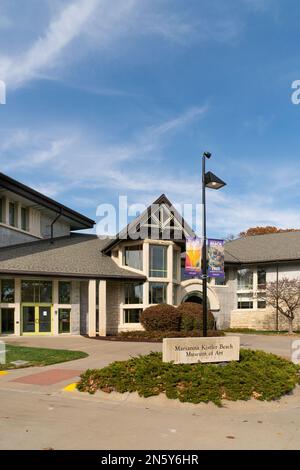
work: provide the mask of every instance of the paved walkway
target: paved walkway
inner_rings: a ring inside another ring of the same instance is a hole
[[[32,368],[13,371],[0,377],[0,449],[41,449],[50,447],[56,449],[237,449],[300,449],[300,388],[296,389],[295,393],[277,402],[263,403],[255,401],[231,403],[227,401],[225,407],[221,409],[212,404],[204,405],[181,404],[176,401],[168,400],[164,396],[142,399],[133,394],[113,394],[109,395],[99,392],[94,396],[77,392],[67,392],[62,390],[71,380],[65,379],[64,373],[69,374],[88,368],[101,367],[115,360],[124,360],[130,356],[161,350],[161,344],[151,343],[136,343],[100,341],[79,337],[23,337],[6,339],[8,343],[40,347],[66,348],[85,351],[91,356],[83,359],[41,368]],[[290,358],[291,338],[267,336],[241,335],[241,342],[244,347],[261,348]],[[59,370],[64,380],[55,383],[33,384],[29,376],[49,371],[51,377]],[[23,377],[28,383],[20,382]]]

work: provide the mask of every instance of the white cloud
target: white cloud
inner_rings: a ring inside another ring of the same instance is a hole
[[[18,86],[31,79],[38,77],[45,67],[51,66],[62,52],[82,30],[85,24],[94,12],[96,8],[99,4],[99,0],[80,0],[66,7],[60,12],[59,16],[51,21],[45,35],[39,38],[22,56],[11,59],[1,60],[0,65],[0,74],[10,87]]]

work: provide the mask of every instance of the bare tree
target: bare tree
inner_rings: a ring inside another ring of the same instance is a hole
[[[266,288],[267,302],[271,306],[276,309],[288,320],[289,329],[289,333],[293,333],[293,323],[297,309],[300,307],[300,282],[299,278],[289,279],[286,277],[277,281],[268,283]]]

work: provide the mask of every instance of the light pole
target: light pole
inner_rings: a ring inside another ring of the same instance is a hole
[[[203,336],[207,338],[207,320],[208,316],[207,287],[207,245],[206,222],[206,188],[215,189],[219,189],[225,186],[227,184],[211,172],[206,172],[206,159],[211,159],[211,153],[207,152],[204,152],[202,158],[202,237],[203,241],[202,256],[202,275],[203,297]]]

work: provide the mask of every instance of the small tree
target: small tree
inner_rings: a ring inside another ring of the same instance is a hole
[[[267,299],[267,303],[277,310],[288,320],[289,329],[289,333],[293,333],[293,322],[295,318],[296,311],[300,306],[300,280],[296,278],[292,279],[285,278],[280,279],[278,282],[272,282],[268,283],[266,289]]]

